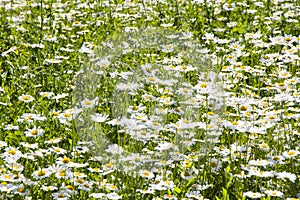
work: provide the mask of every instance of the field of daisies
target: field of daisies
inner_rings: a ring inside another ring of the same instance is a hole
[[[300,199],[300,54],[300,0],[148,0],[0,0],[0,199],[52,199],[69,200],[101,199],[148,200],[171,199],[175,200],[200,199],[232,200],[245,199]]]

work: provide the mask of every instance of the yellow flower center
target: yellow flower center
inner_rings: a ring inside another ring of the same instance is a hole
[[[64,113],[63,117],[64,116],[66,118],[67,118],[71,117],[71,114],[69,113]]]
[[[242,111],[246,111],[248,107],[243,105],[241,106],[240,107],[241,112]]]
[[[147,171],[144,171],[143,174],[145,176],[149,176],[151,174]]]
[[[70,162],[70,159],[68,158],[63,158],[62,160],[63,164],[64,162],[65,164]]]
[[[216,168],[217,167],[217,163],[215,162],[211,162],[210,165],[212,168]]]
[[[77,179],[76,182],[80,184],[84,183],[84,180],[82,179]]]
[[[15,155],[16,153],[16,151],[12,149],[8,151],[8,154]]]
[[[37,175],[38,176],[42,176],[46,175],[46,171],[42,170],[38,172]]]
[[[33,135],[37,135],[38,133],[39,132],[35,129],[36,130],[32,130],[31,133]]]
[[[30,100],[30,96],[24,96],[23,95],[22,100],[26,101]]]
[[[200,86],[202,88],[206,88],[207,87],[207,83],[201,83]]]
[[[23,188],[18,188],[17,192],[18,191],[20,193],[24,193],[25,191],[25,189]]]
[[[67,185],[66,188],[70,190],[73,190],[74,189],[72,185]]]

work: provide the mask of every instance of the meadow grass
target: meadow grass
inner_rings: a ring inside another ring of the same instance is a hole
[[[166,199],[295,199],[300,199],[300,129],[299,53],[300,45],[300,4],[298,0],[251,0],[247,1],[205,0],[146,0],[142,1],[62,0],[2,0],[0,4],[0,188],[1,199],[147,199],[151,200]]]

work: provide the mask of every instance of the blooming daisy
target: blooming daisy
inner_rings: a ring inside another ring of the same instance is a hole
[[[44,130],[38,127],[38,128],[35,127],[31,129],[27,129],[24,133],[26,137],[36,137],[41,136],[44,132]]]
[[[18,97],[19,100],[27,103],[28,102],[32,102],[34,99],[35,98],[30,95],[24,95],[24,94]]]
[[[243,193],[243,196],[245,196],[249,198],[255,199],[259,199],[265,195],[257,192],[248,191],[248,192]]]

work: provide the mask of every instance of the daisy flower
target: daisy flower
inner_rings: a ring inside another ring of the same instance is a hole
[[[38,127],[38,128],[35,127],[31,129],[27,129],[24,133],[26,137],[36,137],[41,136],[44,132],[44,130]]]
[[[293,158],[297,156],[297,154],[298,156],[300,152],[296,150],[291,150],[283,152],[283,156],[286,158]]]
[[[42,168],[40,169],[39,169],[33,172],[32,176],[36,179],[42,179],[50,176],[52,173],[48,168]]]
[[[68,200],[70,196],[68,193],[61,191],[60,192],[52,193],[53,198],[56,200]]]
[[[243,196],[245,196],[252,199],[259,199],[265,195],[257,192],[248,191],[248,192],[243,193]]]
[[[268,196],[283,197],[283,193],[279,191],[275,190],[267,190],[266,189],[265,194]]]
[[[147,170],[140,170],[139,173],[140,176],[145,178],[150,179],[154,178],[154,176],[153,172],[151,172]]]
[[[28,103],[28,102],[32,102],[34,99],[35,98],[30,95],[24,95],[24,94],[20,96],[17,98],[21,101]]]
[[[95,115],[91,115],[91,120],[97,122],[104,122],[108,119],[108,115],[105,115],[97,113]]]
[[[85,108],[90,108],[94,107],[94,106],[96,103],[97,99],[92,100],[86,99],[84,99],[81,103],[82,107]]]
[[[23,184],[22,184],[18,186],[14,189],[14,193],[20,195],[20,196],[24,196],[28,194],[29,192],[29,191],[27,188],[26,190]]]

